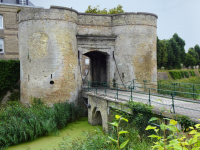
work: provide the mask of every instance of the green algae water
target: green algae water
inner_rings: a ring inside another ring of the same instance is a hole
[[[95,131],[98,127],[103,133],[102,128],[102,126],[93,126],[88,123],[88,119],[87,117],[83,117],[76,122],[70,123],[64,128],[58,131],[60,132],[60,133],[56,135],[53,133],[47,136],[40,137],[33,141],[22,143],[18,145],[15,145],[8,148],[5,150],[59,150],[59,146],[58,144],[63,141],[64,137],[68,137],[74,139],[80,138],[84,138],[85,137],[84,132],[93,131]]]

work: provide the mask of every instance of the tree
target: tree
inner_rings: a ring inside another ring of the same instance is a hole
[[[190,49],[189,47],[188,53],[194,57],[197,63],[199,60],[199,54],[194,50],[195,49],[191,47]]]
[[[166,67],[167,61],[168,60],[167,53],[167,48],[165,44],[165,41],[161,40],[159,40],[158,36],[157,38],[157,66],[158,68],[165,67]]]
[[[85,12],[85,13],[89,13],[104,14],[113,14],[120,13],[124,13],[123,6],[119,4],[116,9],[116,7],[115,7],[111,9],[110,8],[108,12],[106,8],[105,8],[102,10],[99,9],[99,5],[96,6],[98,7],[93,7],[93,9],[91,5],[90,4]]]
[[[172,63],[172,67],[176,69],[180,69],[181,67],[180,63],[181,65],[181,55],[180,57],[181,53],[181,49],[178,45],[178,43],[176,42],[174,38],[171,38],[169,41],[169,42],[171,46],[172,51],[173,49],[173,53],[175,58],[173,62]]]
[[[119,4],[116,9],[115,7],[111,9],[110,8],[108,14],[115,14],[120,13],[124,13],[123,6]]]
[[[196,60],[195,59],[191,54],[187,53],[186,56],[186,60],[184,64],[186,67],[192,66],[192,67],[196,65]]]
[[[170,40],[164,40],[165,46],[166,44],[167,52],[167,62],[166,66],[168,69],[172,69],[174,67],[172,65],[175,59],[175,57],[173,53],[173,50],[169,41]]]
[[[194,50],[199,54],[199,57],[200,57],[200,46],[197,44],[194,46]],[[199,59],[200,59],[200,58]]]
[[[179,37],[177,33],[176,32],[173,36],[173,37],[178,44],[178,45],[180,48],[180,53],[181,63],[185,63],[184,62],[186,58],[186,55],[184,47],[185,45],[185,41],[181,38]]]

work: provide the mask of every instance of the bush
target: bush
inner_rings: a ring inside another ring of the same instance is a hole
[[[45,105],[44,105],[40,99],[38,100],[34,99],[35,103],[29,108],[27,108],[22,105],[18,102],[17,106],[16,102],[12,105],[6,108],[5,109],[5,110],[0,113],[0,149],[3,149],[9,146],[21,143],[27,141],[33,140],[40,136],[46,135],[53,132],[57,131],[57,130],[62,128],[67,125],[67,123],[76,119],[82,114],[82,111],[79,106],[75,106],[75,104],[66,102],[62,103],[54,104],[52,108]]]
[[[20,78],[20,61],[16,60],[0,60],[0,102],[1,102],[3,98],[7,92],[7,91],[12,90],[11,86],[13,86]]]
[[[172,79],[181,79],[182,76],[180,71],[169,71],[170,75],[171,75]]]
[[[189,127],[193,126],[196,124],[191,120],[192,119],[188,117],[183,115],[176,115],[175,120],[179,122],[181,125],[181,126],[185,128],[185,132],[188,128],[189,130]]]
[[[200,124],[197,124],[193,127],[189,127],[189,132],[185,132],[178,129],[177,126],[177,121],[176,121],[172,119],[167,119],[171,122],[170,123],[169,125],[167,125],[163,122],[158,130],[157,127],[154,127],[150,125],[149,124],[145,130],[153,130],[156,132],[156,136],[155,134],[148,136],[155,139],[157,139],[157,142],[154,142],[154,145],[150,147],[152,147],[152,149],[167,150],[176,150],[174,149],[181,150],[199,150],[200,146],[200,137],[199,132],[200,128]],[[164,132],[164,135],[160,135],[158,131],[161,130]],[[157,118],[153,117],[155,118],[151,118],[150,121],[157,120],[159,119]],[[167,129],[168,130],[169,136],[166,133]]]
[[[181,73],[182,78],[184,78],[184,72],[182,70]]]
[[[146,104],[135,102],[129,102],[129,108],[131,109],[132,113],[131,118],[128,120],[132,121],[135,126],[139,131],[140,134],[144,134],[146,126],[148,125],[149,117],[150,119],[153,115],[152,111],[152,107]]]
[[[190,75],[194,77],[196,76],[194,71],[189,71]]]
[[[118,136],[115,127],[113,127],[110,131],[110,132],[106,134],[104,132],[103,135],[99,129],[95,130],[95,132],[85,133],[86,134],[86,138],[84,139],[80,139],[80,138],[73,140],[69,138],[71,137],[65,137],[64,141],[59,144],[61,150],[116,150],[117,148],[117,146],[115,142],[110,140],[108,137],[109,136],[115,139],[117,139]],[[152,143],[149,139],[149,142],[146,137],[140,136],[138,132],[133,126],[133,124],[126,124],[126,126],[123,126],[123,129],[128,131],[130,133],[126,134],[121,134],[119,138],[119,142],[121,143],[122,142],[126,139],[129,139],[129,141],[124,149],[129,150],[150,150],[151,148]],[[119,129],[122,130],[122,128]]]
[[[184,74],[186,78],[189,78],[189,74],[188,71],[184,71]]]

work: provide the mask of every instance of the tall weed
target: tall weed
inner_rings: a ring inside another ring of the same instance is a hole
[[[21,143],[27,141],[33,140],[40,136],[47,135],[50,133],[54,132],[66,126],[69,122],[74,120],[82,114],[82,111],[80,107],[75,105],[76,104],[66,102],[62,103],[54,104],[52,108],[45,105],[44,105],[40,99],[38,100],[34,99],[35,103],[31,107],[27,108],[20,104],[19,102],[14,104],[15,105],[10,105],[3,109],[0,113],[0,149],[3,149],[8,147],[9,146]],[[74,114],[77,113],[79,114]]]

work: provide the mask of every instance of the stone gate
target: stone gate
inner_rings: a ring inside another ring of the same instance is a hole
[[[20,11],[18,16],[19,24],[19,31],[18,35],[19,41],[20,66],[21,100],[22,103],[32,103],[32,97],[42,98],[45,103],[56,103],[56,102],[69,100],[71,102],[78,102],[81,96],[81,87],[82,81],[80,72],[82,54],[91,58],[91,69],[89,79],[93,81],[100,81],[111,82],[115,79],[116,83],[127,82],[133,79],[142,79],[146,80],[157,81],[157,58],[156,54],[157,34],[157,15],[149,13],[124,13],[111,15],[99,14],[92,14],[80,13],[75,10],[69,8],[54,6],[49,9],[35,8]]]

